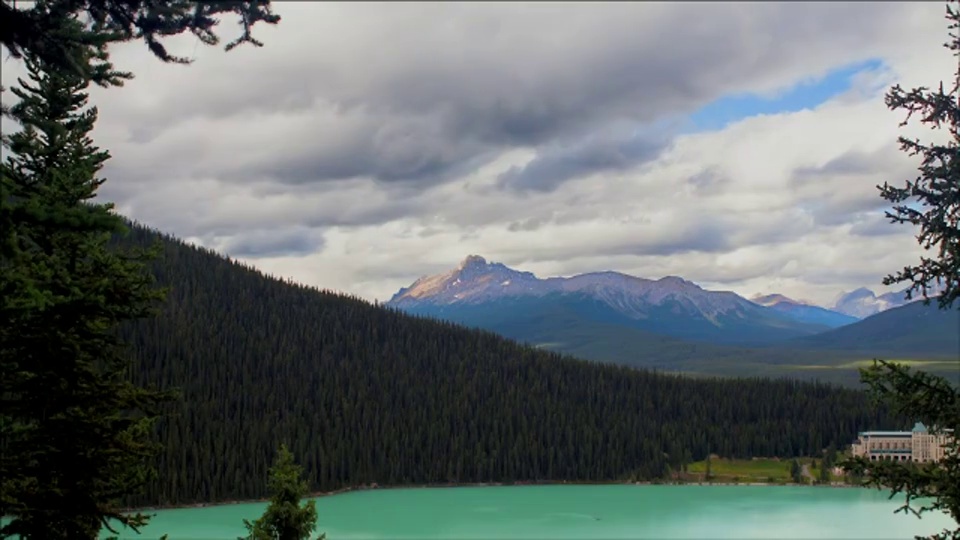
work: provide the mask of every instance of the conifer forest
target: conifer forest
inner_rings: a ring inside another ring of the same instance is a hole
[[[694,379],[586,362],[528,348],[484,332],[400,314],[357,299],[274,279],[219,255],[136,225],[122,242],[147,249],[159,240],[162,251],[151,269],[168,295],[160,315],[123,328],[137,361],[132,372],[136,383],[180,390],[180,395],[157,426],[161,443],[157,479],[131,505],[173,505],[264,497],[268,473],[278,441],[287,445],[301,464],[312,490],[324,491],[371,483],[383,485],[462,482],[653,480],[711,453],[732,457],[817,455],[830,444],[847,445],[864,425],[904,425],[877,408],[862,391],[809,382],[751,379]]]

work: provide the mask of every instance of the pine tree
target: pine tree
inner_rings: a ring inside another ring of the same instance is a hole
[[[102,86],[120,86],[130,75],[117,73],[108,59],[107,48],[110,44],[142,39],[154,56],[165,62],[190,64],[190,59],[171,55],[162,44],[163,38],[190,32],[206,45],[216,45],[221,41],[216,33],[222,14],[232,13],[240,17],[241,35],[224,46],[228,51],[241,44],[248,43],[258,47],[263,45],[251,35],[256,23],[278,24],[280,17],[273,13],[269,0],[216,1],[200,1],[174,0],[163,2],[161,8],[154,2],[143,0],[43,0],[19,3],[3,0],[0,4],[0,41],[13,58],[33,57],[57,69],[71,72]],[[88,21],[84,25],[66,29],[57,23],[64,18]]]
[[[916,115],[921,122],[937,130],[948,125],[949,136],[943,144],[932,143],[928,144],[904,137],[899,137],[900,149],[912,156],[922,155],[918,178],[906,182],[904,187],[896,187],[885,183],[881,188],[881,197],[897,205],[886,215],[894,223],[908,223],[921,228],[917,240],[925,250],[936,249],[938,254],[934,258],[921,257],[919,265],[908,266],[896,274],[888,276],[882,282],[887,285],[905,282],[910,284],[907,294],[908,300],[919,290],[927,303],[929,290],[943,289],[938,296],[939,306],[944,309],[960,296],[960,2],[953,0],[946,5],[951,41],[944,46],[954,52],[958,67],[951,90],[945,91],[943,81],[936,92],[923,87],[906,91],[896,84],[886,95],[886,104],[892,110],[906,110],[907,116],[901,125],[905,125]]]
[[[960,296],[960,2],[947,2],[946,16],[952,40],[944,45],[959,59],[952,90],[944,91],[943,82],[936,93],[921,87],[906,93],[899,85],[893,87],[886,97],[888,108],[908,111],[905,123],[914,115],[935,130],[949,125],[950,133],[946,144],[926,144],[900,137],[901,151],[922,156],[919,177],[901,189],[885,185],[881,188],[883,198],[898,204],[890,216],[894,223],[909,223],[920,226],[919,242],[927,249],[938,247],[936,258],[922,258],[918,266],[908,267],[896,275],[887,277],[884,284],[911,282],[911,291],[920,290],[926,299],[930,286],[940,286],[939,307],[948,310]],[[891,491],[891,497],[901,493],[906,494],[906,503],[897,511],[912,512],[919,516],[928,511],[944,511],[960,523],[960,386],[940,377],[891,362],[877,361],[871,367],[861,371],[863,381],[877,399],[891,405],[895,412],[925,423],[933,433],[949,434],[945,458],[936,463],[917,464],[883,460],[874,462],[861,457],[847,460],[842,464],[854,482]],[[944,531],[930,538],[960,540],[960,528]],[[916,509],[911,506],[912,500],[928,497],[931,502]],[[921,211],[905,203],[920,203]]]
[[[830,466],[827,460],[825,458],[820,465],[818,479],[819,483],[824,484],[830,483]]]
[[[836,464],[837,455],[836,444],[831,443],[824,452],[824,456],[820,464],[819,475],[818,479],[820,483],[830,483],[831,479],[831,472]]]
[[[9,112],[23,128],[6,139],[10,151],[2,164],[0,212],[4,229],[0,273],[0,375],[2,383],[0,431],[3,447],[0,462],[0,513],[12,518],[0,534],[47,540],[95,538],[109,518],[134,528],[146,522],[145,515],[125,516],[119,511],[121,499],[143,487],[151,477],[151,470],[143,464],[157,448],[151,441],[152,425],[167,394],[131,384],[127,354],[116,336],[120,323],[149,315],[161,295],[144,269],[145,253],[108,249],[110,237],[124,228],[111,206],[91,201],[103,180],[96,175],[110,155],[94,146],[89,136],[98,115],[95,108],[86,108],[88,80],[76,74],[52,68],[35,57],[26,58],[30,81],[21,80],[13,92],[21,99]],[[66,18],[60,22],[66,31],[76,31],[78,23]]]
[[[791,463],[791,467],[790,472],[793,482],[798,484],[803,482],[802,467],[800,463],[797,459],[793,459]]]
[[[244,525],[248,528],[249,535],[246,540],[308,540],[316,526],[317,514],[314,500],[308,501],[304,506],[300,507],[300,499],[309,493],[307,482],[303,481],[301,467],[295,464],[292,454],[285,445],[281,445],[275,462],[270,470],[269,489],[271,493],[270,503],[262,516],[253,522],[244,519]],[[322,534],[317,540],[323,540],[326,534]]]

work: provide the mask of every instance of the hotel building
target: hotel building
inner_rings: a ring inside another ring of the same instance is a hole
[[[931,434],[923,424],[918,422],[911,431],[871,431],[858,433],[858,440],[852,444],[852,454],[856,457],[867,457],[872,461],[881,460],[925,462],[939,461],[945,456],[947,439],[947,434]]]

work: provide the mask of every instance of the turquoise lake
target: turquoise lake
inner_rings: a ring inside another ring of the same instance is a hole
[[[316,499],[319,516],[317,532],[325,532],[329,540],[366,539],[604,539],[631,538],[764,539],[840,538],[907,539],[917,535],[928,535],[957,524],[945,514],[924,514],[923,518],[893,513],[900,501],[887,499],[886,493],[863,489],[783,486],[637,486],[633,485],[571,486],[545,486],[382,489],[349,493]],[[173,540],[232,540],[246,532],[241,520],[259,517],[266,503],[247,503],[199,508],[160,510],[142,534],[124,533],[121,538],[156,538],[165,533]]]

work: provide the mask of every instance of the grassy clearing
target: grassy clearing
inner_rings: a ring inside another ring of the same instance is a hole
[[[870,367],[873,363],[873,359],[862,359],[843,363],[833,364],[801,365],[794,365],[789,367],[805,370],[810,369],[827,369],[831,370],[840,369],[856,369]],[[929,360],[907,359],[884,359],[890,362],[897,363],[913,367],[923,367],[927,368],[932,367],[956,367],[960,366],[960,361],[952,360]]]
[[[776,482],[790,482],[791,460],[767,459],[741,460],[718,458],[712,458],[710,466],[715,481],[724,482],[767,482],[772,480]],[[688,465],[688,472],[697,475],[705,475],[707,467],[706,460],[692,463]]]
[[[712,481],[722,483],[788,483],[793,482],[790,473],[792,459],[760,458],[745,460],[718,458],[714,457],[711,461],[711,473],[713,477]],[[687,480],[696,481],[706,481],[706,460],[690,463],[687,468]],[[820,461],[812,458],[800,458],[800,464],[806,466],[809,473],[808,482],[819,478],[819,471]],[[830,474],[830,482],[836,482],[843,481],[842,477]]]

